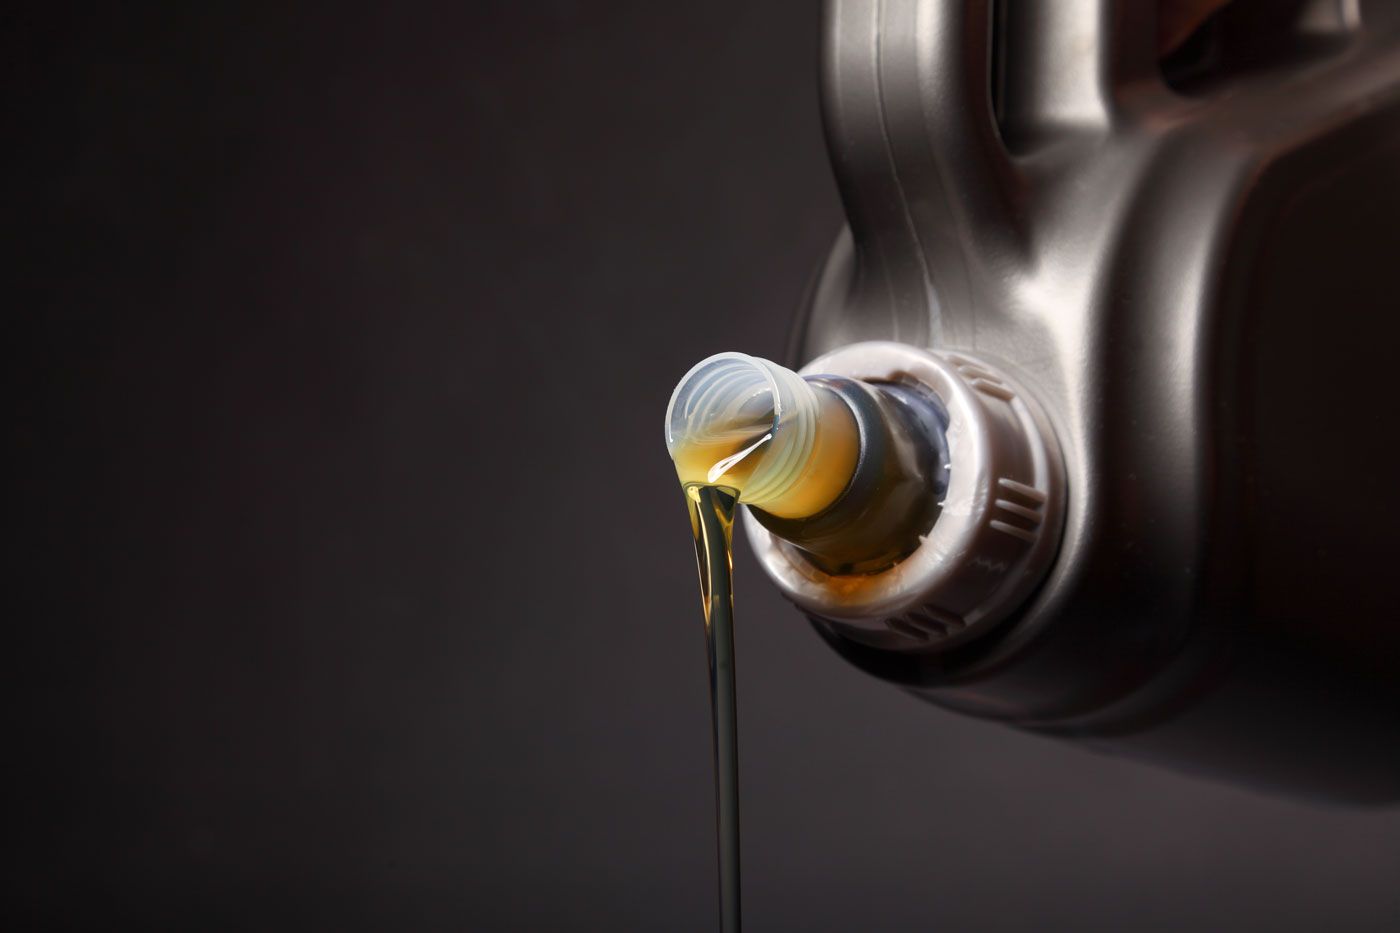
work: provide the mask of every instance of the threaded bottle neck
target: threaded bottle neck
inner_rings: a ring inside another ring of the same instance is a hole
[[[814,388],[794,372],[770,361],[730,351],[702,360],[683,377],[672,394],[666,417],[666,441],[683,484],[724,485],[738,490],[741,502],[782,511],[811,470],[818,443],[822,405]]]

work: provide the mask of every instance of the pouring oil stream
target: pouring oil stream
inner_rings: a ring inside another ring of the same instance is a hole
[[[717,844],[721,929],[727,933],[738,933],[741,927],[740,894],[740,845],[738,747],[732,587],[732,531],[738,491],[720,486],[692,484],[685,487],[694,536],[701,590],[709,668],[717,823]]]
[[[711,357],[693,368],[675,389],[667,415],[667,441],[689,508],[698,566],[709,664],[717,825],[718,886],[722,933],[737,933],[741,930],[738,735],[732,579],[732,532],[737,505],[741,501],[783,518],[800,519],[820,512],[838,496],[850,478],[860,451],[855,421],[838,397],[817,391],[796,374],[761,359],[730,353]]]

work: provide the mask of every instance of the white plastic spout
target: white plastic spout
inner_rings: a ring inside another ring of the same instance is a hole
[[[671,397],[666,416],[666,443],[683,485],[719,485],[737,490],[740,501],[779,516],[795,518],[814,514],[832,502],[850,480],[860,448],[854,419],[840,400],[821,391],[796,373],[770,361],[730,351],[709,357],[692,368],[680,381]]]

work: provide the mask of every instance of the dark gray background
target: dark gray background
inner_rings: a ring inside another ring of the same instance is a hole
[[[660,434],[667,394],[690,363],[723,348],[780,356],[790,313],[841,221],[816,110],[816,4],[552,3],[342,7],[189,4],[155,11],[6,13],[7,238],[15,480],[11,488],[10,757],[27,790],[12,797],[5,910],[32,927],[218,929],[714,930],[712,804],[705,666],[688,529]],[[738,574],[746,918],[756,930],[1378,930],[1400,919],[1400,812],[1319,809],[1177,777],[946,714],[859,674],[829,652],[740,555]]]

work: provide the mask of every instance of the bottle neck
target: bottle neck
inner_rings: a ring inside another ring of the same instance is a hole
[[[932,392],[896,383],[874,384],[836,376],[807,377],[819,395],[835,396],[849,408],[859,431],[860,451],[854,471],[843,491],[824,510],[805,518],[782,518],[754,506],[752,516],[768,531],[792,545],[815,567],[831,575],[863,574],[884,571],[914,551],[938,518],[949,473],[946,409]]]

